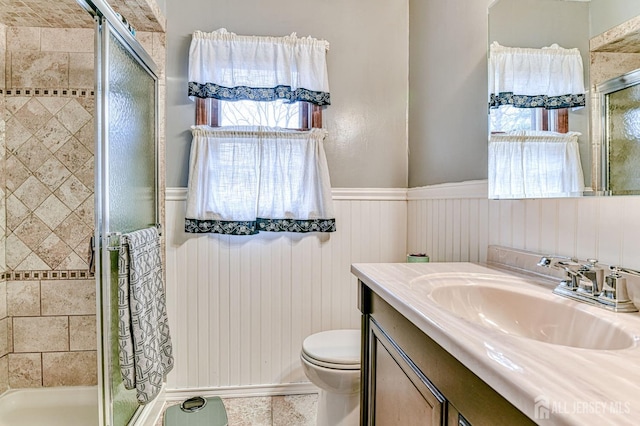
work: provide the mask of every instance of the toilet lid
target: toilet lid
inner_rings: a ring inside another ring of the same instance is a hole
[[[331,330],[314,334],[308,337],[303,341],[302,350],[306,356],[324,363],[352,366],[360,364],[360,338],[361,334],[360,330]]]

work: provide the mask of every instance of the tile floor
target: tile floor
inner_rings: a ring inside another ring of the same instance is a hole
[[[276,396],[241,398],[222,398],[227,412],[229,426],[314,426],[316,418],[317,394]],[[161,417],[155,426],[163,426],[163,418]],[[167,406],[180,403],[178,402],[168,402]]]

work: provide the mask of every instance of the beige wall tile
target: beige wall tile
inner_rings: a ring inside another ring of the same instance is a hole
[[[60,52],[83,52],[92,53],[94,49],[94,29],[72,28],[41,28],[42,35],[41,48],[42,51]]]
[[[68,316],[59,316],[55,317],[13,317],[13,334],[14,352],[20,353],[25,352],[44,352],[67,351],[69,347]]]
[[[65,97],[39,97],[38,100],[50,113],[55,115],[61,109],[69,102],[69,98]]]
[[[93,233],[93,229],[88,226],[80,216],[73,212],[61,223],[61,224],[54,229],[54,231],[58,237],[74,248],[81,244],[88,244],[88,240]],[[83,246],[83,256],[87,255],[88,245]]]
[[[81,205],[77,207],[74,211],[83,222],[88,225],[93,229],[94,223],[94,209],[95,203],[94,196],[92,193],[85,201],[81,203]]]
[[[77,132],[88,122],[93,118],[91,112],[87,110],[81,102],[81,99],[74,98],[69,101],[56,115],[59,121],[73,134]]]
[[[30,175],[29,171],[18,159],[15,155],[9,155],[5,162],[5,179],[6,189],[8,192],[12,192],[16,190],[20,185],[22,185]]]
[[[18,238],[14,234],[10,234],[6,240],[7,252],[6,257],[7,267],[10,269],[16,269],[19,264],[29,255],[30,249]]]
[[[92,195],[92,191],[83,184],[79,179],[74,176],[70,176],[54,193],[61,201],[71,209],[74,210],[82,204],[86,199]]]
[[[28,217],[31,212],[31,210],[20,201],[15,195],[12,194],[7,197],[6,201],[7,209],[7,222],[6,224],[8,231],[13,231]]]
[[[49,267],[46,262],[39,257],[39,256],[32,252],[14,269],[17,271],[47,270]]]
[[[35,171],[35,175],[50,191],[54,191],[72,174],[56,157],[51,157],[41,166]]]
[[[21,354],[8,354],[8,366],[9,386],[13,388],[23,388],[38,387],[42,386],[42,357],[40,353],[25,353]]]
[[[70,53],[69,78],[69,88],[85,88],[92,89],[94,86],[94,57],[93,53]]]
[[[34,27],[9,27],[7,30],[7,50],[10,51],[40,50],[41,33],[40,28]]]
[[[47,237],[50,233],[50,229],[34,214],[30,214],[14,231],[14,234],[32,250],[35,250]],[[28,197],[29,192],[25,191],[22,198]],[[36,198],[34,195],[34,203]],[[31,194],[35,194],[35,190],[34,192]]]
[[[50,280],[41,282],[42,300],[42,315],[88,315],[95,314],[96,307],[95,290],[95,280]]]
[[[8,365],[8,355],[0,358],[0,394],[4,392],[9,388]]]
[[[11,83],[13,88],[23,88],[34,87],[45,88],[68,87],[69,77],[69,53],[47,52],[37,52],[21,51],[21,52],[11,52]]]
[[[88,268],[88,262],[83,258],[87,256],[80,257],[76,252],[71,252],[58,266],[56,269],[59,270],[84,270]]]
[[[0,70],[3,70],[2,74],[0,74],[0,76],[6,76],[6,71],[7,67],[6,62],[6,50],[2,49],[0,51]],[[6,87],[6,83],[5,78],[0,78],[0,88],[4,88]],[[0,35],[0,40],[4,39],[5,38]]]
[[[95,315],[91,315],[87,316],[70,316],[69,319],[70,341],[70,351],[82,351],[91,350],[95,351],[97,348],[97,340],[96,317]]]
[[[8,326],[8,352],[11,353],[13,352],[13,323],[12,319],[9,319],[7,326]]]
[[[7,282],[5,281],[1,281],[0,284],[0,319],[7,317],[8,313],[7,308]]]
[[[7,43],[6,39],[7,35],[7,26],[3,24],[0,24],[0,50],[6,50],[7,48]]]
[[[53,153],[55,153],[73,136],[60,122],[56,117],[53,117],[40,128],[36,131],[35,136],[39,141]]]
[[[0,357],[3,357],[9,353],[9,336],[8,331],[9,333],[8,325],[11,319],[7,318],[3,318],[5,319],[0,320]]]
[[[71,212],[69,208],[65,205],[52,194],[35,210],[35,214],[51,229],[54,229],[68,217]]]
[[[154,61],[159,68],[158,75],[160,82],[164,82],[165,78],[166,56],[166,33],[153,32],[153,46],[152,57]]]
[[[31,137],[31,133],[20,121],[13,117],[12,117],[7,120],[6,124],[5,137],[6,148],[12,153],[16,150],[25,142]]]
[[[35,171],[51,156],[51,152],[45,147],[35,137],[31,137],[16,150],[12,152],[30,171]]]
[[[32,133],[34,133],[44,125],[53,115],[35,98],[34,97],[12,115],[15,118]]]
[[[84,351],[82,352],[63,352],[43,353],[42,366],[43,364],[43,386],[47,387],[54,386],[72,386],[93,385],[97,384],[97,355],[95,351]]]
[[[58,267],[67,256],[72,252],[72,248],[58,237],[58,236],[52,233],[34,250],[36,255],[46,263],[50,269],[58,269]]]
[[[55,154],[56,158],[64,164],[70,171],[74,173],[81,169],[87,161],[93,158],[93,154],[88,150],[85,147],[77,138],[71,137]]]
[[[9,281],[7,284],[7,298],[9,315],[14,316],[40,316],[40,281]]]

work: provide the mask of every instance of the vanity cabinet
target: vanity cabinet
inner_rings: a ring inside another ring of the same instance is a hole
[[[417,425],[480,426],[484,425],[499,426],[531,425],[536,424],[517,409],[383,299],[360,281],[359,286],[359,308],[362,314],[361,426],[408,426]]]

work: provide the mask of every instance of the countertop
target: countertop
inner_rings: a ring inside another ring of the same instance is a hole
[[[640,425],[640,313],[616,313],[558,296],[551,292],[554,282],[484,265],[457,263],[400,263],[352,264],[351,271],[361,281],[521,411],[540,425]],[[432,289],[445,277],[459,277],[459,283],[465,285],[491,278],[495,276],[500,285],[516,286],[537,297],[568,305],[576,305],[577,309],[608,321],[632,336],[633,342],[629,347],[617,350],[588,349],[552,344],[491,329],[456,316],[437,303],[431,295]]]

